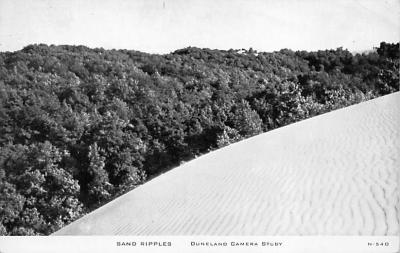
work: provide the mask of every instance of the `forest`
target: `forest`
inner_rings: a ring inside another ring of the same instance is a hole
[[[213,50],[190,47],[162,55],[145,53],[131,50],[109,50],[79,46],[34,44],[16,52],[0,52],[0,235],[48,235],[85,214],[168,170],[208,152],[258,134],[327,112],[398,91],[400,58],[399,43],[383,43],[367,52],[354,54],[343,48],[310,52],[285,49],[274,52],[258,52],[252,49]]]

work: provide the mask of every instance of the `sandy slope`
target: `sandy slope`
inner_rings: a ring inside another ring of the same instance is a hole
[[[397,182],[400,163],[400,92],[367,102],[329,113],[260,135],[208,154],[185,164],[162,175],[124,195],[55,233],[57,235],[73,234],[144,235],[399,235],[399,195]]]

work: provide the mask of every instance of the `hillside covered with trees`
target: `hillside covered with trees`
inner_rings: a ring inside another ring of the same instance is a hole
[[[164,55],[158,55],[126,50],[91,49],[83,46],[30,45],[17,52],[0,52],[0,235],[47,235],[94,209],[153,177],[197,156],[251,136],[317,115],[399,90],[399,43],[394,44],[382,42],[379,47],[367,53],[354,55],[342,48],[314,52],[283,50],[271,53],[259,52],[252,50],[214,50],[189,47]]]

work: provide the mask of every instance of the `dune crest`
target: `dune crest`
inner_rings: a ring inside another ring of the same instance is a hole
[[[400,166],[400,92],[322,115],[259,135],[205,155],[176,168],[131,191],[56,232],[55,235],[242,235],[399,235],[399,210],[398,173]]]

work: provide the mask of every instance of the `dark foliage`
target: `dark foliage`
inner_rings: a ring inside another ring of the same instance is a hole
[[[4,235],[37,235],[50,233],[152,177],[198,155],[254,135],[316,115],[399,90],[399,44],[382,43],[376,50],[369,53],[353,55],[343,48],[314,52],[294,52],[287,49],[272,53],[258,53],[253,50],[218,50],[187,48],[165,55],[152,55],[134,51],[93,49],[81,46],[62,46],[30,45],[20,51],[0,53],[0,233]]]

